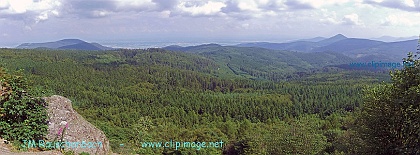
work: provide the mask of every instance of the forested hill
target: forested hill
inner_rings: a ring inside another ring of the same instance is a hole
[[[309,53],[275,50],[256,47],[247,47],[223,46],[216,44],[205,44],[203,45],[183,47],[179,46],[169,46],[164,48],[164,49],[176,51],[180,51],[193,54],[196,54],[214,61],[219,66],[218,71],[218,76],[227,77],[234,75],[251,79],[266,79],[276,81],[286,80],[301,77],[308,74],[325,70],[335,70],[343,68],[351,68],[347,65],[353,62],[358,62],[360,59],[354,59],[337,52],[323,52]],[[388,68],[377,68],[376,71],[390,69]],[[355,68],[358,69],[371,69],[369,68]]]
[[[316,52],[323,52],[327,51],[340,53],[350,57],[357,60],[382,60],[401,61],[405,57],[408,52],[416,51],[417,39],[405,40],[401,41],[387,42],[369,39],[359,38],[349,38],[343,35],[339,34],[328,38],[309,40],[301,40],[283,43],[258,42],[250,43],[243,43],[236,46],[243,47],[257,47],[276,50],[283,50],[303,52],[309,53]]]
[[[16,47],[16,48],[23,49],[52,49],[71,50],[111,50],[114,48],[103,46],[97,43],[89,43],[79,39],[63,39],[61,40],[52,42],[38,43],[24,43]]]
[[[210,51],[192,53],[167,51],[162,49],[99,51],[52,50],[38,49],[31,50],[23,49],[0,49],[0,65],[12,71],[22,69],[31,82],[31,86],[38,96],[62,95],[71,99],[76,110],[88,120],[101,129],[109,139],[113,151],[125,154],[135,153],[140,154],[168,154],[173,153],[202,154],[273,154],[280,152],[284,154],[320,154],[337,152],[346,152],[353,147],[337,145],[349,140],[345,137],[350,133],[345,130],[353,118],[351,112],[358,109],[362,102],[360,92],[364,86],[381,81],[377,72],[328,70],[302,77],[294,77],[292,82],[277,82],[268,79],[254,80],[228,71],[236,65],[246,69],[248,63],[253,63],[261,73],[267,73],[274,70],[275,65],[290,65],[297,68],[302,65],[294,65],[295,61],[309,65],[319,59],[314,55],[305,59],[301,53],[285,52],[272,53],[256,48],[242,48],[224,47]],[[141,142],[154,141],[168,141],[211,142],[221,141],[226,142],[222,148],[183,148],[177,150],[173,148],[143,148]],[[259,53],[270,54],[264,57]],[[243,49],[254,50],[249,53]],[[279,142],[278,139],[287,139]]]

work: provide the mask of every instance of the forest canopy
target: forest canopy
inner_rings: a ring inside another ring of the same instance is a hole
[[[29,86],[35,90],[34,94],[45,95],[58,94],[69,98],[73,101],[75,109],[88,120],[105,132],[110,141],[113,151],[124,154],[169,154],[173,153],[192,154],[365,154],[382,144],[372,144],[364,134],[374,132],[370,130],[367,114],[373,113],[378,110],[368,111],[370,104],[376,105],[377,99],[387,96],[374,96],[377,91],[362,93],[363,88],[373,87],[388,95],[398,95],[383,89],[390,86],[376,86],[390,78],[385,72],[346,70],[330,67],[320,68],[299,73],[277,74],[261,71],[258,78],[225,72],[230,67],[220,61],[199,54],[167,51],[162,49],[125,49],[109,51],[87,51],[0,49],[0,63],[9,70],[21,70],[29,80]],[[142,142],[165,141],[169,140],[194,142],[203,141],[225,141],[223,148],[203,148],[199,150],[186,148],[177,149],[171,148],[152,148],[142,147]],[[414,97],[417,89],[413,86],[417,83],[405,84],[406,80],[418,75],[418,70],[407,68],[392,74],[393,83],[392,88],[399,91],[403,89]],[[412,103],[406,106],[405,111],[410,117],[403,121],[410,127],[410,122],[417,121],[412,115],[418,113]],[[415,140],[399,142],[411,148],[419,148],[413,144]],[[256,70],[248,65],[236,66],[243,71]],[[406,128],[413,134],[405,135],[404,139],[417,133],[413,128]],[[410,101],[415,98],[406,98],[402,94],[401,101]],[[380,119],[374,119],[379,123],[385,123]],[[369,100],[371,95],[375,100]],[[381,118],[375,115],[371,117]]]

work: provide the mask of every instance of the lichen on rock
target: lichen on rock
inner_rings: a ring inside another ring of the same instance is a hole
[[[53,96],[44,98],[48,105],[48,117],[49,117],[47,141],[59,140],[63,142],[70,142],[66,144],[70,144],[72,143],[75,145],[71,146],[64,145],[64,151],[74,151],[75,153],[79,153],[86,152],[90,154],[109,154],[111,153],[109,145],[109,141],[103,132],[87,121],[79,114],[72,108],[72,104],[70,100],[61,96],[55,95]],[[92,147],[92,143],[96,143],[95,147]],[[82,145],[84,141],[86,145]],[[90,142],[90,145],[87,144]]]

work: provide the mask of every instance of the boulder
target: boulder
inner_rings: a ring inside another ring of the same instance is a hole
[[[48,129],[47,142],[60,141],[62,140],[61,146],[64,146],[64,150],[69,151],[73,151],[77,154],[84,152],[86,152],[92,155],[96,154],[100,155],[111,154],[109,145],[109,141],[106,137],[104,133],[99,129],[87,121],[79,114],[72,108],[72,104],[70,100],[61,96],[56,95],[44,98],[48,105],[48,118],[49,116]]]

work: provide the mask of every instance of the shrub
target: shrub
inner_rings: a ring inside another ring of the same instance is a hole
[[[2,68],[0,68],[0,136],[5,139],[10,141],[14,141],[16,140],[21,142],[24,140],[39,140],[43,139],[47,132],[48,127],[47,124],[47,118],[46,103],[43,99],[39,98],[35,98],[30,95],[26,90],[28,90],[27,79],[23,76],[21,72],[18,72],[14,75],[9,74]]]
[[[420,123],[420,59],[411,53],[409,53],[408,58],[404,59],[404,61],[415,65],[411,66],[407,66],[402,69],[391,73],[392,80],[392,84],[386,84],[366,90],[364,107],[361,119],[362,125],[362,131],[364,138],[368,143],[366,151],[368,150],[366,154],[420,154],[420,129],[419,131]]]

